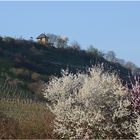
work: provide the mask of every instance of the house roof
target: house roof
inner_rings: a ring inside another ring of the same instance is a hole
[[[50,38],[45,34],[44,33],[40,34],[37,38],[37,39],[46,38]]]

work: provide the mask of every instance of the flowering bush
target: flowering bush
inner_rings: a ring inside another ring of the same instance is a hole
[[[140,83],[139,79],[135,77],[134,80],[135,81],[131,83],[132,89],[130,90],[131,96],[131,100],[133,107],[133,108],[136,112],[140,114]]]
[[[112,73],[113,74],[103,72],[102,68],[95,67],[97,68],[91,68],[86,74],[82,73],[72,74],[67,71],[62,71],[62,78],[53,77],[50,81],[46,86],[43,92],[45,97],[51,102],[49,106],[52,111],[55,115],[54,128],[54,132],[62,138],[88,139],[92,138],[113,139],[120,138],[118,139],[125,138],[132,138],[134,129],[133,128],[131,118],[132,120],[132,112],[129,108],[131,103],[128,99],[128,93],[122,85],[118,77]]]
[[[132,108],[135,113],[136,119],[135,128],[136,126],[136,138],[140,139],[140,81],[139,77],[134,77],[131,83],[131,87],[133,87],[129,90],[130,92],[131,97],[130,95],[131,99],[130,97],[131,100]]]

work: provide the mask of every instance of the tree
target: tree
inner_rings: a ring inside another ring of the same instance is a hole
[[[14,43],[15,41],[15,39],[11,37],[7,36],[3,38],[4,41],[10,43]]]
[[[51,110],[55,115],[54,128],[54,132],[62,138],[67,139],[73,138],[76,139],[131,139],[133,135],[133,131],[131,127],[132,125],[131,116],[132,110],[129,109],[131,104],[130,100],[129,102],[128,92],[122,84],[118,77],[116,75],[109,73],[104,73],[103,70],[97,67],[95,67],[86,72],[88,74],[82,73],[73,74],[71,73],[69,74],[67,70],[62,73],[62,77],[58,78],[57,77],[53,77],[46,86],[44,90],[44,95],[50,102],[49,106]]]
[[[55,44],[53,45],[56,46],[57,39],[57,35],[50,33],[47,34],[47,35],[49,38],[49,43]]]
[[[1,43],[3,39],[4,38],[0,36],[0,41]]]
[[[115,62],[117,61],[115,52],[113,51],[108,51],[105,56],[105,59],[108,61],[116,63]]]
[[[126,60],[122,59],[117,58],[117,62],[121,65],[124,66],[125,65],[125,61]]]
[[[93,54],[96,56],[102,56],[102,58],[104,54],[92,45],[90,45],[87,50],[88,53]]]
[[[127,63],[126,61],[125,67],[131,70],[133,74],[136,73],[137,69],[137,66],[133,63],[129,61]]]
[[[75,50],[80,50],[80,45],[77,41],[73,41],[70,46],[70,48],[74,49]]]
[[[57,48],[63,48],[67,47],[68,37],[64,36],[57,36],[57,40],[56,45]]]
[[[68,46],[67,44],[68,40],[68,37],[64,36],[57,35],[50,33],[47,34],[47,35],[49,38],[49,43],[53,44],[56,48],[64,48]]]

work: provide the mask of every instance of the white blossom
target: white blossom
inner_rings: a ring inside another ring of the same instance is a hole
[[[130,136],[133,130],[129,121],[130,119],[131,111],[127,109],[130,104],[128,99],[127,92],[122,85],[119,79],[116,75],[108,73],[103,72],[102,68],[95,67],[97,68],[91,68],[86,74],[82,73],[72,74],[64,71],[62,77],[58,78],[57,77],[53,77],[44,90],[44,97],[51,101],[50,107],[52,111],[56,117],[54,123],[55,124],[54,128],[54,132],[61,136],[63,138],[86,139],[94,138],[99,139],[110,139],[131,138]],[[125,121],[122,120],[123,117],[126,117]]]

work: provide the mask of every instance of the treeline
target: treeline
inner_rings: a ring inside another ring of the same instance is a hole
[[[106,53],[103,52],[99,50],[92,45],[91,45],[89,46],[88,46],[86,51],[89,53],[96,55],[98,57],[102,57],[106,59],[106,60],[114,63],[118,63],[125,67],[126,68],[131,70],[133,75],[137,74],[140,74],[140,68],[133,63],[134,62],[128,61],[123,60],[125,59],[117,58],[115,52],[113,51],[109,51]],[[54,47],[55,46],[57,48],[70,48],[76,50],[81,50],[81,45],[76,41],[74,41],[69,44],[68,43],[69,40],[68,37],[64,36],[57,35],[49,33],[47,35],[49,38],[50,43],[52,43]]]

